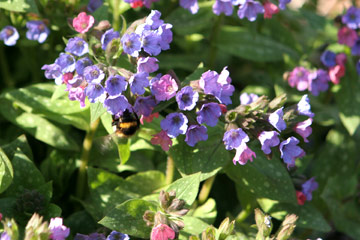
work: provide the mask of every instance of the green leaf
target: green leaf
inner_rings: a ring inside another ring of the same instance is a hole
[[[16,213],[16,203],[17,199],[14,197],[2,197],[0,200],[0,207],[2,215],[7,217],[8,218],[14,218]]]
[[[12,183],[13,177],[14,175],[12,166],[10,161],[3,150],[0,147],[0,193],[4,192],[10,185]]]
[[[202,74],[206,71],[206,68],[205,68],[203,63],[200,63],[193,73],[188,76],[184,79],[185,80],[181,82],[181,85],[184,86],[189,85],[190,82],[195,80],[199,80],[200,79]]]
[[[62,209],[58,206],[56,204],[50,203],[45,211],[45,213],[43,217],[45,218],[43,219],[48,219],[57,217],[61,217]]]
[[[101,115],[101,121],[104,127],[109,134],[115,133],[114,132],[112,125],[112,118],[111,114],[110,114],[106,112],[106,113]]]
[[[168,187],[166,191],[176,190],[176,198],[180,199],[185,201],[188,206],[191,206],[192,204],[195,200],[199,190],[200,180],[201,173],[196,173],[179,179],[174,182]]]
[[[20,149],[29,159],[33,159],[33,157],[31,149],[27,141],[27,139],[25,135],[20,135],[19,137],[10,143],[7,144],[2,146],[1,147],[10,160],[11,159],[12,159],[17,149]]]
[[[193,71],[194,67],[204,60],[203,59],[200,55],[175,54],[177,55],[164,53],[158,56],[159,62],[161,62],[161,68],[166,69],[182,69],[190,71]]]
[[[297,205],[299,204],[281,203],[268,199],[258,199],[258,202],[264,211],[269,214],[273,217],[279,220],[283,220],[287,214],[296,214],[299,218],[296,224],[298,227],[316,230],[318,231],[327,232],[331,230],[330,226],[328,224],[320,212],[310,203],[306,203],[302,206]]]
[[[200,219],[195,217],[188,216],[184,216],[183,219],[185,225],[184,229],[180,232],[182,236],[184,237],[180,236],[180,239],[187,239],[189,238],[184,238],[185,236],[187,237],[191,235],[198,235],[204,231],[210,225]]]
[[[39,14],[36,3],[34,0],[16,0],[6,1],[6,0],[0,2],[0,8],[2,8],[9,11],[18,12],[23,12],[34,13]]]
[[[90,118],[91,123],[92,123],[100,117],[106,112],[106,110],[101,102],[96,102],[98,103],[90,103]]]
[[[246,28],[235,26],[224,26],[221,30],[218,39],[217,48],[218,46],[219,50],[234,56],[257,62],[266,62],[283,61],[283,55],[289,55],[294,58],[298,57],[296,52],[287,46],[277,42],[265,36],[255,33],[249,32]]]
[[[51,97],[51,101],[53,102],[62,97],[68,93],[69,92],[65,91],[67,87],[65,86],[67,85],[63,84],[61,85],[57,85]]]
[[[278,201],[295,203],[297,202],[295,190],[291,179],[287,170],[280,160],[273,157],[274,158],[268,161],[262,151],[257,147],[249,147],[256,153],[256,157],[253,162],[249,162],[245,165],[229,165],[225,170],[227,175],[235,182],[241,182],[248,192],[254,193],[257,198],[267,198]]]
[[[193,213],[192,214],[193,217],[196,217],[205,222],[209,224],[213,224],[217,215],[216,205],[216,201],[214,199],[210,198],[204,203],[204,204],[195,209]]]
[[[130,235],[141,238],[149,238],[151,230],[151,228],[147,226],[143,219],[143,215],[146,210],[156,211],[156,207],[154,204],[147,201],[138,199],[134,199],[125,202],[117,206],[107,215],[99,222],[101,224],[108,228],[121,232],[125,232]]]
[[[208,141],[201,141],[196,144],[195,147],[190,147],[180,138],[177,144],[170,148],[170,154],[173,158],[176,166],[180,173],[184,176],[199,172],[201,173],[200,181],[204,180],[216,174],[224,166],[231,161],[228,151],[224,147],[222,140],[223,128],[218,126],[213,128],[208,128]]]
[[[130,138],[126,139],[119,139],[115,142],[117,142],[117,145],[119,156],[120,159],[122,164],[124,164],[129,160],[131,152],[130,150],[131,142]]]

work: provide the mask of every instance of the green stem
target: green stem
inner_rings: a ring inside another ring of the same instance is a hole
[[[113,0],[113,21],[112,25],[114,30],[119,31],[120,25],[119,19],[120,15],[119,12],[120,1],[118,0]]]
[[[238,214],[236,218],[236,222],[242,222],[252,213],[253,209],[251,204],[247,204],[243,210]]]
[[[208,197],[210,192],[215,179],[215,176],[213,176],[211,177],[205,181],[203,185],[199,194],[198,201],[199,205],[201,205],[207,201]]]
[[[174,161],[171,155],[168,155],[167,161],[166,172],[166,177],[165,181],[167,185],[172,183],[174,175],[175,165],[174,166]]]
[[[221,16],[217,16],[214,24],[212,30],[209,40],[210,42],[210,50],[208,60],[208,65],[210,69],[214,69],[215,65],[216,58],[217,54],[217,49],[216,44],[219,33],[223,20],[224,14],[219,15]]]
[[[99,124],[100,120],[98,119],[90,125],[90,129],[87,133],[83,142],[83,148],[81,158],[81,163],[79,169],[78,177],[77,182],[76,197],[81,200],[84,196],[84,191],[86,188],[87,177],[86,172],[89,159],[90,152],[92,145],[95,132]]]

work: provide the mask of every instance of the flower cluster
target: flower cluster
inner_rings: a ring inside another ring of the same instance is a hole
[[[247,18],[250,21],[255,21],[258,14],[264,14],[264,18],[271,18],[273,14],[278,13],[280,9],[283,10],[287,7],[285,6],[292,0],[279,0],[278,6],[270,1],[266,0],[262,3],[258,1],[254,0],[216,0],[212,7],[213,13],[219,15],[223,13],[228,16],[232,15],[234,6],[238,7],[237,15],[241,19]],[[189,10],[192,14],[196,14],[199,9],[198,0],[180,0],[180,6],[184,8]],[[150,8],[152,2],[155,2],[159,0],[125,0],[125,2],[130,3],[132,8],[135,8],[144,6]]]
[[[278,146],[281,157],[288,168],[294,167],[296,158],[304,157],[305,153],[298,145],[300,141],[293,136],[286,139],[280,140],[280,133],[288,128],[302,136],[305,142],[309,142],[307,138],[312,132],[311,125],[314,114],[312,114],[308,96],[304,95],[297,105],[284,110],[284,107],[278,108],[279,103],[274,106],[273,102],[282,101],[283,96],[276,100],[276,99],[269,103],[265,97],[258,97],[257,95],[244,93],[240,98],[242,105],[235,109],[228,112],[226,118],[229,123],[228,130],[224,133],[223,141],[227,150],[231,150],[235,149],[236,153],[233,159],[234,164],[238,163],[242,165],[246,164],[250,160],[251,162],[256,155],[247,145],[250,140],[249,134],[253,137],[258,139],[261,145],[261,150],[268,155],[272,152],[272,148]],[[300,122],[293,121],[299,115],[310,117],[307,120]],[[275,111],[269,113],[262,111],[269,106]],[[287,117],[284,120],[284,112],[286,112]],[[284,121],[287,120],[288,124]]]
[[[130,240],[130,237],[126,234],[121,233],[116,231],[112,231],[107,237],[102,233],[92,233],[88,235],[80,234],[78,232],[74,238],[74,240]]]

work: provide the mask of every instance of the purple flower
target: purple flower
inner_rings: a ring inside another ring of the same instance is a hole
[[[252,0],[245,0],[245,1],[242,5],[241,4],[237,13],[239,18],[242,19],[246,17],[249,21],[255,21],[257,17],[257,14],[262,13],[264,13],[264,8],[262,4],[256,1]]]
[[[141,43],[141,47],[143,47],[145,52],[151,55],[155,55],[154,56],[158,55],[161,51],[161,47],[159,41],[160,43],[161,38],[156,32],[150,31],[144,31],[143,34]]]
[[[299,146],[296,145],[299,143],[299,140],[294,137],[289,137],[288,139],[282,142],[281,142],[279,147],[280,149],[281,157],[287,165],[288,168],[296,166],[295,165],[295,159],[298,158],[302,157],[306,154],[305,153]]]
[[[322,63],[327,67],[329,68],[335,66],[336,64],[336,54],[334,52],[327,50],[325,51],[324,51],[320,58]]]
[[[197,112],[196,111],[197,116],[197,120],[199,124],[201,124],[205,123],[209,126],[213,126],[212,127],[216,126],[218,119],[221,115],[221,109],[219,105],[219,104],[211,102],[212,103],[207,103],[202,105],[201,109]]]
[[[159,42],[159,44],[162,50],[166,50],[170,49],[170,43],[171,43],[173,38],[173,34],[171,30],[172,26],[171,24],[162,24],[156,31],[157,35],[160,37]]]
[[[270,154],[271,152],[271,147],[275,147],[275,146],[279,145],[280,141],[278,135],[279,137],[279,133],[275,131],[262,131],[258,137],[258,138],[261,144],[261,148],[264,153],[266,154]]]
[[[114,39],[119,38],[120,38],[120,33],[111,28],[111,29],[108,30],[102,35],[101,39],[102,49],[105,50],[106,50],[107,45]]]
[[[85,84],[86,82],[82,75],[77,75],[71,79],[67,80],[67,84],[68,88],[75,87],[85,86],[87,84]]]
[[[141,50],[141,46],[140,37],[139,35],[135,33],[130,33],[132,34],[125,34],[121,39],[121,44],[122,42],[124,52],[134,57],[138,57],[139,51]]]
[[[10,236],[9,236],[5,231],[1,233],[0,240],[11,240]]]
[[[280,132],[286,129],[286,124],[284,120],[283,119],[283,107],[270,114],[268,120],[270,124]]]
[[[187,86],[183,88],[176,94],[176,100],[178,104],[180,110],[188,110],[188,111],[192,110],[195,106],[199,98],[199,96],[198,92],[193,91],[192,87],[191,86]]]
[[[352,29],[356,29],[359,27],[360,23],[360,9],[357,8],[353,6],[347,10],[346,14],[342,16],[342,22],[348,26],[348,27]]]
[[[150,115],[151,115],[152,111],[156,105],[156,102],[153,96],[142,97],[138,96],[136,99],[134,106],[134,108],[135,112],[139,115],[142,115],[146,117]]]
[[[26,24],[26,28],[27,26],[28,30],[26,33],[26,37],[30,40],[35,40],[39,42],[39,43],[43,43],[47,38],[50,32],[50,31],[42,21],[29,21]]]
[[[16,29],[17,28],[15,28],[11,26],[6,26],[1,30],[0,35],[0,40],[3,40],[5,45],[10,46],[11,46],[15,45],[18,39],[19,39],[19,35]]]
[[[225,132],[223,137],[223,141],[226,149],[229,150],[235,149],[240,147],[240,145],[244,143],[244,144],[250,140],[247,134],[240,128],[236,129],[231,129]]]
[[[70,229],[63,225],[63,219],[58,217],[54,218],[51,218],[49,226],[49,228],[51,232],[51,236],[50,238],[54,240],[63,240],[67,238],[65,237],[68,237],[70,233]]]
[[[178,89],[178,86],[175,80],[168,73],[160,78],[153,78],[150,83],[151,92],[155,97],[157,101],[163,101],[168,100],[175,96]]]
[[[66,46],[65,51],[70,53],[79,57],[87,53],[88,53],[88,45],[82,38],[78,37],[70,38]]]
[[[360,38],[359,38],[354,42],[356,43],[352,46],[351,50],[351,54],[355,56],[360,56]]]
[[[52,64],[48,65],[43,65],[41,69],[44,70],[45,70],[45,77],[48,79],[55,79],[55,83],[58,85],[62,84],[62,78],[61,67],[57,64]]]
[[[162,13],[156,10],[152,10],[150,14],[148,16],[145,21],[146,24],[150,26],[151,30],[155,30],[159,28],[159,26],[163,24],[164,22],[164,21],[160,19]]]
[[[291,0],[279,0],[279,7],[281,10],[285,10],[287,4],[291,2]]]
[[[105,238],[104,234],[98,233],[92,233],[89,235],[85,235],[77,233],[75,237],[74,236],[74,240],[106,240],[106,236]]]
[[[93,65],[93,64],[92,60],[87,57],[85,57],[80,59],[76,62],[75,67],[76,71],[78,75],[83,75],[83,70],[84,72],[85,67]]]
[[[131,107],[131,106],[128,102],[127,98],[125,96],[121,95],[117,96],[109,96],[104,102],[104,107],[106,107],[108,112],[114,115],[124,112],[127,108]]]
[[[197,0],[180,0],[180,6],[186,9],[187,9],[193,14],[197,13],[199,9],[198,2]]]
[[[100,84],[103,79],[104,79],[105,75],[102,70],[101,70],[95,65],[91,65],[93,66],[89,66],[85,67],[84,72],[83,70],[85,80],[89,83],[98,84]]]
[[[159,66],[159,65],[156,63],[160,61],[154,57],[141,57],[138,59],[137,66],[137,72],[145,72],[150,73],[154,72],[158,70]]]
[[[206,141],[208,138],[207,132],[207,128],[204,126],[194,125],[190,125],[186,133],[186,135],[185,142],[190,146],[194,147],[197,142],[202,141]]]
[[[61,69],[62,73],[73,72],[74,72],[75,68],[75,60],[73,56],[69,54],[65,53],[60,53],[59,57],[55,60],[55,64],[59,65]]]
[[[318,189],[318,183],[316,182],[314,177],[313,177],[307,181],[303,184],[302,185],[302,191],[306,197],[307,202],[312,200],[312,192]]]
[[[100,7],[103,3],[103,1],[101,0],[89,0],[89,2],[87,6],[88,11],[92,13],[93,12]]]
[[[171,113],[167,115],[165,119],[162,120],[160,124],[162,129],[166,131],[168,136],[172,138],[176,138],[179,134],[185,134],[188,127],[187,125],[188,121],[187,117],[182,113]]]
[[[148,77],[149,76],[147,72],[139,72],[141,73],[134,74],[129,80],[130,87],[133,94],[137,94],[141,95],[145,93],[145,87],[147,87],[149,86],[149,82]]]
[[[122,92],[126,90],[128,84],[124,77],[123,77],[119,75],[111,75],[113,76],[109,76],[105,83],[105,89],[108,94],[112,96],[117,96],[121,94]]]
[[[232,103],[231,98],[230,98],[235,90],[234,86],[232,85],[231,84],[231,79],[229,76],[230,74],[226,67],[224,67],[222,71],[218,77],[217,81],[220,85],[220,96],[216,96],[220,103],[225,104],[230,104]]]
[[[69,92],[68,96],[69,100],[74,101],[78,101],[80,102],[80,106],[81,108],[85,107],[85,100],[86,96],[83,88],[79,87],[73,87],[75,88],[71,88],[68,90]]]
[[[85,93],[91,103],[100,102],[104,102],[104,101],[106,97],[106,93],[102,85],[98,84],[94,83],[96,84],[89,84],[85,89]]]
[[[212,71],[208,70],[207,72],[203,73],[200,79],[199,84],[200,86],[203,90],[205,94],[210,94],[214,96],[220,97],[221,93],[221,86],[218,82],[219,75],[218,74],[216,71]]]
[[[331,80],[330,79],[328,72],[322,69],[320,69],[310,74],[309,75],[309,90],[314,96],[318,96],[320,92],[325,91],[328,89],[328,85]]]
[[[307,89],[308,87],[309,81],[308,79],[309,75],[309,71],[303,67],[295,67],[292,72],[291,71],[288,78],[288,82],[291,87],[295,87],[296,86],[299,91],[303,91]]]
[[[310,127],[313,121],[313,119],[311,118],[308,119],[302,122],[297,123],[295,127],[294,126],[294,131],[300,135],[304,140],[304,142],[309,142],[307,138],[308,137],[310,136],[312,132],[312,128]]]
[[[314,117],[314,113],[311,112],[311,108],[310,101],[307,94],[305,94],[301,99],[297,105],[297,110],[299,115],[303,115],[312,118]]]
[[[116,231],[112,231],[108,236],[106,239],[107,240],[130,240],[130,237],[126,234],[121,233]]]
[[[229,0],[216,0],[216,1],[212,7],[213,13],[217,15],[221,15],[219,14],[223,13],[228,16],[232,15],[233,10],[233,6],[231,1]]]
[[[251,93],[250,94],[246,93],[242,93],[240,96],[240,101],[241,105],[246,105],[250,104],[258,99],[258,95]]]
[[[247,146],[245,142],[244,142],[237,148],[236,149],[236,153],[233,159],[233,163],[235,166],[237,162],[241,165],[245,165],[249,159],[252,163],[254,156],[256,159],[256,154]]]

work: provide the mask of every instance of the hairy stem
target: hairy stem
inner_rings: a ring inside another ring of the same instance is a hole
[[[215,176],[213,176],[211,177],[205,181],[201,189],[199,194],[198,201],[199,205],[201,205],[207,201],[208,197],[210,192],[215,179]]]
[[[172,183],[174,175],[175,168],[174,161],[171,155],[168,155],[166,169],[166,176],[165,181],[167,185]]]
[[[119,19],[120,15],[119,11],[120,1],[118,0],[114,0],[113,3],[113,21],[112,25],[114,30],[119,31],[120,25]]]
[[[86,172],[89,159],[90,151],[92,146],[94,135],[95,132],[99,124],[100,120],[99,118],[90,125],[90,129],[87,133],[83,142],[83,148],[81,156],[81,164],[80,164],[78,176],[77,183],[76,195],[78,199],[82,199],[84,196],[84,191],[86,188],[87,176]]]

